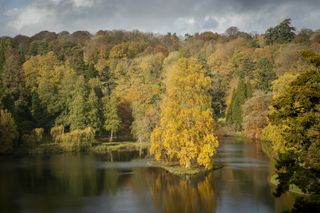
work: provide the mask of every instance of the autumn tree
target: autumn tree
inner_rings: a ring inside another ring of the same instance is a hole
[[[6,110],[0,109],[0,154],[6,153],[12,151],[13,151],[13,143],[15,139],[17,139],[18,134],[15,122],[12,117],[11,113],[10,113]]]
[[[32,92],[36,92],[40,100],[41,104],[47,108],[47,110],[50,114],[54,114],[59,113],[64,106],[63,105],[64,103],[60,101],[59,92],[58,94],[60,84],[64,73],[66,69],[53,52],[49,52],[48,54],[32,57],[27,61],[22,66],[27,88]]]
[[[225,34],[227,37],[233,39],[237,37],[240,33],[238,28],[234,26],[229,27],[227,30],[226,28]]]
[[[211,108],[211,101],[208,92],[209,86],[211,82],[209,77],[205,76],[203,66],[198,63],[196,59],[192,58],[180,58],[173,68],[169,71],[165,82],[166,86],[166,91],[164,99],[161,106],[160,122],[151,135],[151,145],[150,152],[155,156],[156,160],[160,160],[171,161],[178,160],[181,166],[188,168],[195,165],[207,168],[211,168],[213,163],[213,156],[219,143],[213,132],[213,118]]]
[[[320,129],[320,58],[319,54],[309,52],[305,52],[301,55],[313,66],[307,68],[291,82],[287,90],[284,94],[277,97],[272,101],[272,109],[269,115],[269,118],[272,125],[276,125],[283,128],[274,129],[284,138],[284,143],[285,149],[278,153],[277,163],[276,165],[279,184],[275,195],[279,196],[289,189],[289,184],[296,184],[302,191],[319,197],[320,182],[319,178],[320,166],[320,162],[319,147],[320,137],[319,133]],[[314,206],[320,207],[319,202],[314,202]]]
[[[268,115],[268,109],[272,98],[271,93],[266,93],[262,91],[256,91],[251,98],[248,99],[244,104],[242,108],[243,112],[243,122],[242,124],[246,137],[253,139],[259,139],[261,135],[262,131],[268,124],[267,113]]]
[[[161,85],[160,77],[161,75],[163,59],[163,55],[158,53],[158,54],[141,57],[135,59],[130,65],[126,74],[127,82],[122,82],[118,81],[117,91],[123,95],[121,96],[131,103],[132,115],[134,119],[131,125],[131,132],[136,139],[140,142],[149,142],[151,133],[157,123],[159,116]]]

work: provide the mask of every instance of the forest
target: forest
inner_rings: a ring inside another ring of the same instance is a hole
[[[176,160],[184,167],[203,167],[208,169],[212,167],[212,158],[218,146],[218,135],[240,135],[266,147],[266,151],[271,158],[275,159],[279,183],[275,195],[279,196],[289,189],[290,184],[295,184],[305,193],[311,194],[307,206],[320,205],[320,31],[307,29],[296,30],[289,18],[276,25],[269,28],[262,34],[241,32],[237,27],[231,26],[223,33],[208,32],[180,35],[169,33],[164,35],[135,31],[113,30],[100,30],[94,34],[84,31],[58,33],[45,31],[30,36],[0,37],[0,154],[9,154],[26,152],[44,144],[60,144],[65,151],[84,151],[100,141],[122,141],[131,140],[150,144],[150,153],[159,161],[169,161]]]

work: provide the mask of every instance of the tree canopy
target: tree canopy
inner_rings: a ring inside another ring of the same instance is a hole
[[[210,78],[205,75],[203,66],[198,63],[196,59],[192,58],[188,59],[182,57],[167,74],[167,78],[165,82],[166,86],[166,92],[163,102],[161,106],[160,123],[154,130],[151,135],[151,153],[155,156],[157,160],[178,160],[181,165],[188,168],[195,164],[210,168],[212,167],[212,158],[218,146],[218,141],[213,131],[214,129],[213,125],[214,123],[211,108],[211,102],[208,90],[210,83]]]

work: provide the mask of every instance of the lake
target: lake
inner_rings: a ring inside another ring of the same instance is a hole
[[[105,212],[111,213],[115,212],[163,212],[167,213],[202,212],[246,213],[251,212],[280,212],[290,209],[294,202],[295,196],[289,192],[277,199],[271,195],[275,188],[268,182],[274,167],[262,151],[258,143],[248,142],[230,137],[225,137],[222,141],[214,161],[225,166],[221,169],[216,170],[206,176],[188,177],[180,177],[172,175],[161,169],[150,167],[144,159],[136,159],[131,161],[113,162],[108,161],[109,157],[101,155],[83,154],[60,154],[49,156],[15,157],[0,157],[0,211],[13,213],[18,212],[53,212],[66,213],[75,212],[79,213],[84,212],[96,213]]]

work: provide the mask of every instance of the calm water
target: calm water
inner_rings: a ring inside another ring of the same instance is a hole
[[[222,212],[227,213],[238,212],[281,212],[290,208],[294,200],[293,194],[287,194],[279,199],[275,199],[272,195],[273,187],[267,182],[272,167],[257,144],[239,141],[229,138],[224,138],[215,161],[226,165],[223,169],[217,170],[205,177],[189,178],[182,178],[174,176],[160,169],[148,167],[144,160],[136,160],[129,162],[108,162],[106,157],[85,154],[79,155],[63,154],[46,157],[32,157],[14,159],[0,158],[0,213],[8,212],[12,213],[19,212],[75,212],[79,213],[84,212],[97,213],[104,212],[165,212],[169,213],[198,212]]]

